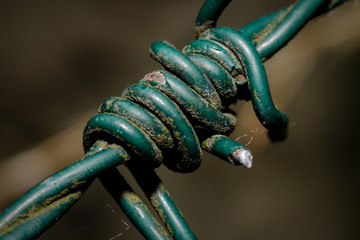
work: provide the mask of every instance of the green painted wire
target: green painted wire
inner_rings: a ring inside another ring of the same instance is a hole
[[[264,67],[261,58],[253,44],[247,38],[243,36],[236,30],[225,27],[216,27],[205,32],[200,38],[214,41],[218,41],[233,50],[242,63],[246,75],[248,80],[249,90],[253,107],[258,118],[261,124],[268,129],[268,134],[272,141],[277,141],[286,139],[288,119],[285,113],[278,110],[275,106],[272,100]]]
[[[197,239],[190,227],[184,218],[181,212],[178,208],[175,203],[172,199],[169,192],[159,178],[153,169],[145,167],[140,168],[135,164],[129,165],[129,169],[139,185],[142,189],[147,197],[158,213],[161,219],[169,231],[171,235],[174,239],[189,240],[193,240]]]
[[[14,203],[5,210],[0,216],[0,239],[33,239],[37,237],[48,228],[68,210],[82,195],[87,188],[97,176],[105,171],[123,163],[127,159],[127,155],[122,148],[115,146],[108,146],[102,150],[86,157],[46,179],[26,193]]]
[[[0,215],[0,239],[32,239],[37,237],[49,227],[69,209],[83,193],[95,178],[106,171],[111,169],[127,160],[128,156],[122,148],[113,145],[108,147],[93,148],[85,158],[61,171],[45,180],[25,194]],[[289,7],[268,15],[253,22],[241,29],[240,32],[251,39],[257,48],[264,60],[271,56],[288,42],[310,18],[316,16],[337,5],[346,0],[331,1],[330,5],[327,1],[315,1],[303,0],[293,7]],[[214,27],[217,19],[220,15],[222,11],[230,1],[228,0],[209,0],[206,1],[197,18],[197,33],[199,37],[205,29]],[[123,205],[125,211],[132,212],[128,214],[134,217],[135,224],[140,224],[142,219],[135,217],[139,212],[133,208],[135,206],[126,201],[122,193],[126,187],[119,189],[113,189],[109,186],[112,178],[108,179],[104,177],[100,177],[104,185],[109,191],[117,202]],[[177,207],[172,205],[170,200],[166,197],[160,208],[168,204],[171,211],[178,211]],[[149,235],[160,236],[162,231],[149,233]],[[300,16],[300,20],[294,16],[300,12],[305,14]],[[156,192],[149,192],[149,196],[153,195],[162,196]],[[142,221],[155,224],[151,218]],[[175,215],[174,220],[179,220],[181,217]],[[287,31],[293,35],[289,34],[281,35]],[[156,239],[156,237],[146,237],[149,239]],[[146,224],[143,228],[147,231]],[[277,38],[282,39],[277,42]],[[32,221],[35,217],[37,221]],[[178,239],[187,239],[179,237]],[[271,28],[268,27],[272,24]]]
[[[286,138],[287,134],[287,125],[288,121],[287,116],[276,108],[272,101],[266,75],[261,62],[269,58],[287,44],[296,34],[311,18],[320,14],[344,2],[344,0],[333,1],[323,0],[301,0],[294,4],[288,7],[267,15],[254,21],[238,31],[217,27],[213,29],[219,15],[219,11],[223,10],[230,1],[221,0],[217,3],[218,9],[214,10],[213,0],[206,1],[198,15],[196,23],[197,35],[200,39],[206,39],[218,41],[232,49],[240,60],[245,69],[245,74],[249,87],[251,100],[256,114],[261,123],[269,130],[268,134],[271,139],[277,141]],[[253,48],[247,43],[251,41],[255,47],[252,52],[248,50]],[[213,33],[222,32],[215,38]],[[209,22],[214,23],[209,26]],[[232,43],[237,42],[237,44]]]
[[[321,10],[328,1],[320,0],[302,0],[296,4],[282,10],[277,13],[277,18],[270,23],[271,24],[275,25],[274,30],[266,29],[265,37],[260,36],[253,41],[257,42],[256,47],[260,55],[264,60],[269,58],[287,44],[287,42],[291,40],[304,25]],[[334,6],[332,3],[331,5],[327,5],[326,10],[330,7]],[[337,5],[338,4],[345,1],[337,1]]]
[[[200,10],[197,17],[196,21],[196,25],[195,32],[197,37],[199,37],[201,33],[210,28],[216,27],[215,26],[218,18],[221,14],[223,11],[231,1],[232,0],[207,0],[203,5]]]
[[[126,181],[116,168],[114,168],[103,174],[99,178],[102,184],[121,208],[128,217],[133,224],[140,232],[146,239],[161,240],[171,239],[171,237],[164,229],[161,225],[155,218],[140,198],[133,191]]]
[[[253,41],[256,42],[256,48],[260,55],[264,59],[268,59],[281,48],[286,45],[307,22],[316,11],[324,4],[325,0],[303,0],[292,6],[288,7],[285,11],[277,14],[277,18],[280,20],[275,19],[275,22],[269,23],[274,25],[274,29],[265,29],[266,31],[263,38],[261,34]]]
[[[123,178],[117,171],[115,167],[122,164],[130,158],[124,149],[115,145],[109,145],[105,142],[99,140],[88,152],[85,158],[62,170],[42,182],[25,194],[8,208],[0,215],[0,240],[25,239],[34,239],[40,236],[46,229],[50,227],[79,199],[96,177],[98,177],[104,186],[145,238],[153,240],[162,239],[172,239],[149,211],[146,206],[132,190]]]
[[[347,1],[348,0],[337,0],[333,1],[325,0],[300,0],[295,4],[264,16],[248,24],[241,29],[239,31],[250,39],[255,44],[260,55],[264,60],[269,58],[289,42],[296,34],[310,19],[319,15]],[[203,5],[196,19],[196,29],[198,29],[197,36],[199,36],[206,30],[214,27],[219,17],[231,0],[207,0]],[[211,25],[207,24],[211,21]]]

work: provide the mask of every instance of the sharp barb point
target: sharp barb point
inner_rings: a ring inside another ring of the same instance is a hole
[[[233,160],[237,163],[242,165],[247,168],[251,168],[252,166],[252,161],[253,157],[250,151],[246,149],[238,149],[234,151],[233,156]]]

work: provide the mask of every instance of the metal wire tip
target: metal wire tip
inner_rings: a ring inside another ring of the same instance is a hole
[[[250,151],[246,149],[238,149],[233,152],[232,157],[234,161],[235,162],[242,165],[247,168],[251,168],[252,166],[252,161],[253,157]]]

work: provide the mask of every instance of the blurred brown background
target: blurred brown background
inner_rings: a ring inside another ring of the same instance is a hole
[[[350,1],[342,6],[310,22],[288,45],[265,64],[274,100],[278,107],[287,112],[291,120],[288,140],[272,145],[255,117],[250,102],[240,102],[232,108],[239,114],[238,126],[232,136],[244,144],[252,140],[249,146],[254,156],[254,167],[249,170],[239,167],[234,167],[206,154],[199,170],[190,174],[178,174],[161,167],[157,170],[199,239],[359,239],[359,173],[360,167],[358,153],[360,129],[358,125],[359,113],[358,93],[360,89],[360,9],[357,1]],[[129,85],[137,82],[147,73],[161,67],[148,56],[148,48],[155,40],[166,39],[180,49],[194,39],[194,21],[203,1],[88,1],[1,1],[0,6],[0,62],[1,96],[0,141],[0,211],[41,180],[82,157],[82,129],[89,118],[97,113],[97,108],[106,97],[119,95]],[[136,230],[100,185],[96,181],[82,199],[52,228],[43,235],[41,239],[142,239]],[[217,24],[238,28],[267,13],[285,7],[293,1],[238,0],[232,2]],[[121,171],[138,191],[125,168],[120,167]]]

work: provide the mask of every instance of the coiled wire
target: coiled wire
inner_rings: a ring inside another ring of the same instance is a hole
[[[85,149],[89,148],[98,138],[93,138],[94,134],[111,134],[110,138],[117,139],[138,154],[146,161],[152,161],[152,166],[156,167],[162,162],[173,171],[188,172],[196,170],[200,166],[201,157],[200,142],[192,125],[203,128],[214,134],[228,134],[234,129],[236,121],[235,115],[221,112],[225,108],[215,87],[225,90],[224,85],[232,85],[227,90],[228,96],[221,92],[221,96],[230,102],[237,96],[235,81],[227,71],[214,61],[205,56],[191,54],[185,55],[166,42],[160,41],[153,44],[151,48],[151,56],[164,65],[168,71],[156,71],[146,75],[138,84],[133,85],[126,89],[120,98],[115,97],[107,99],[100,108],[100,114],[89,121],[84,134]],[[213,70],[208,74],[203,72],[206,61],[210,63]],[[179,156],[179,158],[163,158],[162,151],[166,155],[170,151],[173,156]],[[228,76],[226,78],[219,78],[213,77],[218,73]],[[113,131],[115,128],[124,130]],[[137,134],[143,137],[136,138]],[[178,154],[171,152],[175,150]],[[136,125],[140,131],[136,130]],[[114,123],[116,127],[112,128]]]
[[[200,11],[196,23],[196,32],[199,39],[187,45],[181,52],[167,42],[161,41],[155,42],[151,48],[151,56],[166,68],[146,75],[140,82],[126,89],[121,97],[111,97],[104,101],[100,108],[100,113],[89,120],[84,131],[84,146],[86,157],[45,180],[25,194],[0,215],[0,239],[32,239],[37,237],[65,213],[86,190],[93,180],[97,177],[134,224],[147,239],[196,239],[165,187],[152,169],[164,163],[169,169],[180,172],[191,172],[199,167],[202,155],[200,147],[232,164],[250,167],[252,156],[247,148],[225,136],[233,130],[236,122],[236,117],[227,107],[238,99],[251,100],[256,114],[260,121],[269,131],[270,139],[277,140],[285,138],[288,120],[285,114],[276,109],[272,101],[262,61],[266,60],[287,43],[310,18],[322,13],[344,1],[303,0],[289,7],[263,17],[246,26],[239,31],[223,27],[215,27],[217,19],[230,0],[207,0]],[[163,221],[169,232],[167,233],[117,171],[115,166],[126,163]]]
[[[245,99],[250,96],[256,113],[263,125],[270,130],[271,136],[285,136],[288,121],[285,114],[277,110],[272,101],[261,59],[252,43],[235,30],[223,27],[218,27],[207,31],[197,40],[186,46],[182,52],[178,50],[168,42],[162,41],[155,42],[151,47],[150,51],[153,58],[162,64],[167,71],[156,71],[146,75],[138,84],[133,85],[126,89],[120,98],[116,97],[110,98],[104,102],[100,108],[100,114],[89,121],[84,133],[84,144],[86,152],[99,138],[93,135],[111,135],[106,137],[125,145],[147,162],[152,161],[152,166],[157,167],[162,162],[173,171],[188,172],[196,170],[200,166],[201,156],[200,143],[192,125],[204,129],[215,135],[229,133],[235,128],[236,118],[232,113],[223,112],[229,104],[235,102],[238,97]],[[180,158],[163,158],[160,148],[165,151],[165,155],[170,150],[176,149],[180,154],[173,154]],[[253,56],[247,59],[244,55]],[[203,146],[208,151],[209,147]]]

